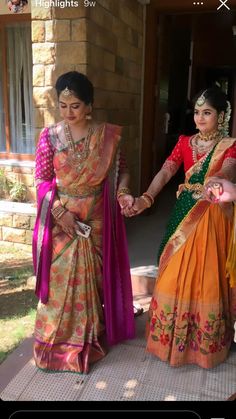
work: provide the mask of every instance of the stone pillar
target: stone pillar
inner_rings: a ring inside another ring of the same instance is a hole
[[[95,101],[93,111],[93,117],[99,121],[106,121],[123,126],[124,147],[131,172],[133,193],[137,193],[139,180],[139,151],[141,146],[140,127],[141,91],[143,39],[143,5],[133,0],[97,0],[86,7],[82,1],[79,7],[69,7],[65,8],[55,7],[48,8],[36,7],[33,2],[31,7],[32,19],[33,67],[33,91],[35,110],[35,124],[37,139],[40,129],[58,120],[57,102],[56,93],[53,87],[58,76],[66,71],[75,70],[85,73],[95,86]]]
[[[73,8],[50,7],[46,8],[41,6],[36,7],[33,2],[31,6],[32,24],[32,39],[33,61],[33,92],[35,111],[36,142],[42,128],[56,122],[59,118],[56,93],[54,87],[56,80],[60,74],[68,71],[75,70],[86,73],[87,57],[87,49],[85,40],[80,39],[75,41],[72,38],[72,27],[75,21],[82,33],[84,30],[87,9],[83,7]]]

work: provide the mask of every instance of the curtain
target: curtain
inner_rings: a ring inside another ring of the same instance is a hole
[[[7,60],[9,83],[9,100],[10,126],[11,152],[18,153],[29,153],[31,154],[35,152],[33,124],[33,108],[32,85],[32,56],[31,33],[31,28],[29,24],[17,25],[7,27]]]
[[[2,68],[3,63],[2,62],[2,42],[1,31],[0,34],[0,152],[5,152],[6,150],[6,146],[5,127],[5,118],[3,104],[3,74],[1,70]]]

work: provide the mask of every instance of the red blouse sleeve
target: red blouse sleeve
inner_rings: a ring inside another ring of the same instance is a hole
[[[51,180],[54,176],[53,159],[54,151],[49,139],[48,130],[48,128],[45,128],[41,133],[39,139],[36,149],[36,158],[35,175],[35,179],[46,180]]]
[[[187,138],[183,135],[182,134],[179,138],[177,143],[172,151],[170,155],[166,160],[167,161],[171,161],[175,163],[179,168],[182,163],[183,163],[184,159],[183,147],[184,145],[184,139]]]

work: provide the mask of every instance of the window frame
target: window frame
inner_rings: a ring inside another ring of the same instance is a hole
[[[2,50],[2,60],[3,64],[2,69],[3,78],[2,82],[3,96],[3,104],[5,111],[5,125],[6,147],[6,152],[0,152],[0,159],[6,159],[27,160],[32,161],[35,159],[34,154],[14,153],[10,151],[11,144],[10,127],[9,102],[8,93],[8,85],[7,62],[7,50],[6,27],[9,23],[26,22],[31,22],[31,13],[27,14],[17,15],[0,15],[0,35],[3,47]]]

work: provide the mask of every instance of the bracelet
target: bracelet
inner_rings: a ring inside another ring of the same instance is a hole
[[[146,198],[147,198],[150,203],[150,206],[154,204],[154,198],[150,193],[146,192],[145,192],[141,195]]]
[[[126,194],[130,194],[130,189],[127,187],[124,187],[120,188],[117,192],[117,197],[119,200],[119,197]]]
[[[152,205],[150,201],[146,196],[142,195],[139,197],[142,198],[145,202],[147,204],[147,208],[151,207],[151,205]]]
[[[51,213],[56,220],[60,219],[67,211],[67,210],[60,204],[58,205],[54,208],[51,209]]]

